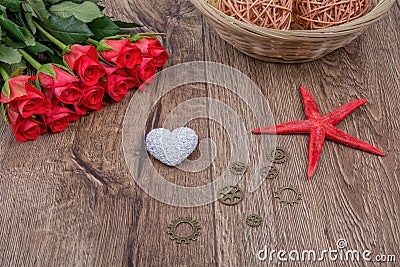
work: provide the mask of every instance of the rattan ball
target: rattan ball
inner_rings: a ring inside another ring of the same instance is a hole
[[[294,21],[301,27],[306,30],[313,30],[325,28],[346,23],[365,15],[370,10],[370,4],[369,0],[295,0],[294,9]]]
[[[225,13],[227,15],[247,23],[258,26],[263,27],[281,30],[286,30],[290,27],[292,19],[292,0],[218,0],[218,9]]]

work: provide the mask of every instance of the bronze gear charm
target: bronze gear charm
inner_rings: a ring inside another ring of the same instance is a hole
[[[273,166],[269,167],[264,167],[260,169],[260,174],[263,179],[270,179],[268,180],[276,179],[278,177],[279,173],[279,169]]]
[[[292,206],[295,204],[300,204],[298,203],[302,200],[302,196],[298,189],[295,188],[291,186],[287,186],[279,189],[275,192],[275,199],[276,197],[279,201],[279,203],[281,203],[285,205],[289,205]],[[282,194],[285,191],[291,191],[295,193],[296,194],[295,198],[287,200],[288,199],[283,199]]]
[[[252,215],[247,216],[246,220],[246,224],[251,227],[256,228],[254,227],[259,227],[262,223],[263,220],[262,219],[259,215],[255,214],[250,214]]]
[[[240,188],[237,186],[228,186],[226,187],[225,187],[218,192],[221,196],[218,200],[222,203],[229,206],[233,206],[239,204],[244,198],[244,191]]]
[[[168,226],[169,230],[168,231],[171,240],[176,240],[177,243],[180,244],[183,242],[186,244],[188,244],[190,240],[195,241],[197,240],[197,238],[200,234],[200,230],[201,228],[199,224],[196,220],[192,220],[192,218],[188,217],[180,217],[172,222],[172,224]],[[187,236],[180,236],[177,232],[177,227],[181,224],[187,224],[191,226],[192,230],[192,232]]]
[[[290,155],[289,154],[285,148],[280,147],[276,147],[276,148],[272,150],[268,153],[268,157],[270,161],[276,163],[276,164],[280,164],[284,163],[288,160]]]
[[[229,169],[230,169],[231,173],[233,173],[235,175],[243,175],[247,172],[249,167],[244,163],[240,162],[236,162],[232,164]]]

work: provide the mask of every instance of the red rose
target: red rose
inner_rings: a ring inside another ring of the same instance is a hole
[[[142,54],[140,49],[135,45],[129,42],[129,39],[122,40],[103,40],[104,43],[113,48],[112,50],[104,51],[99,52],[100,56],[105,60],[109,62],[114,63],[117,67],[122,68],[132,68],[137,65],[141,63],[142,59]]]
[[[85,115],[88,110],[93,110],[95,111],[100,110],[105,107],[104,106],[102,102],[103,99],[105,94],[105,90],[103,86],[97,86],[99,85],[91,86],[86,86],[82,83],[80,86],[84,92],[80,102],[74,106],[76,110],[79,114]]]
[[[129,77],[125,70],[114,67],[106,67],[107,74],[106,79],[106,92],[110,97],[116,101],[121,101],[127,94],[128,90],[138,86],[138,80],[133,77]]]
[[[64,57],[65,62],[74,72],[78,74],[81,79],[86,85],[91,86],[96,84],[99,80],[105,73],[104,69],[99,62],[97,52],[95,46],[87,46],[75,45],[70,47],[71,51],[66,53]]]
[[[158,39],[148,38],[144,38],[146,39],[141,39],[136,42],[136,44],[140,49],[144,57],[150,57],[154,58],[154,63],[157,68],[160,67],[164,66],[165,62],[167,61],[169,57],[167,52],[163,46],[161,44]]]
[[[153,59],[151,58],[144,58],[141,64],[132,69],[127,69],[127,71],[131,77],[137,77],[140,81],[142,83],[149,83],[153,81],[155,75],[157,70]]]
[[[81,89],[75,85],[80,80],[68,72],[54,65],[50,65],[55,72],[55,76],[53,77],[41,72],[38,73],[38,78],[41,85],[47,98],[52,100],[54,96],[57,101],[51,101],[54,103],[61,102],[65,104],[75,104],[80,101],[83,93]]]
[[[50,103],[43,94],[35,87],[28,82],[31,81],[36,80],[36,77],[30,76],[21,76],[23,75],[11,78],[7,81],[9,87],[10,93],[8,97],[2,92],[0,102],[7,104],[11,107],[15,108],[21,114],[23,118],[27,118],[35,114],[43,114],[47,112],[50,107]]]
[[[79,120],[80,116],[80,115],[66,107],[60,106],[61,105],[57,105],[52,107],[50,111],[44,116],[43,117],[45,123],[49,128],[52,132],[59,132],[64,131],[68,127],[69,123]]]
[[[20,142],[24,142],[28,140],[34,140],[38,138],[42,134],[46,132],[46,127],[44,123],[32,117],[28,118],[23,118],[15,107],[9,106],[7,113],[8,120],[14,133],[16,140]]]

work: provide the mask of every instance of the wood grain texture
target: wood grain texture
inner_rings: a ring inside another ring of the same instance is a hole
[[[399,57],[398,34],[399,25],[395,22],[400,15],[393,9],[389,17],[373,26],[360,38],[345,48],[335,52],[319,61],[298,65],[278,65],[265,63],[248,58],[229,47],[223,50],[217,48],[225,45],[212,30],[206,37],[206,42],[212,45],[205,47],[212,62],[226,58],[224,62],[249,75],[261,88],[270,101],[271,108],[278,123],[304,118],[298,86],[302,84],[313,93],[322,111],[326,113],[349,101],[359,98],[366,98],[371,102],[350,116],[339,126],[348,132],[381,147],[389,156],[383,159],[329,142],[325,145],[317,173],[311,182],[305,181],[307,158],[307,138],[303,136],[279,136],[276,144],[289,148],[292,153],[292,159],[280,168],[282,172],[281,178],[265,186],[264,191],[257,192],[247,199],[249,203],[233,218],[237,221],[243,220],[243,215],[255,210],[266,218],[267,222],[264,226],[264,232],[256,234],[250,231],[237,230],[237,224],[230,225],[223,215],[217,226],[221,246],[234,255],[252,255],[247,257],[226,257],[224,253],[219,254],[220,262],[225,262],[230,266],[258,266],[259,264],[253,254],[257,251],[253,244],[258,244],[260,250],[264,244],[273,249],[313,249],[320,250],[335,246],[335,242],[344,237],[354,249],[362,249],[368,247],[375,251],[397,250],[399,237],[397,233],[399,226],[396,217],[399,210],[397,193],[386,193],[399,188],[396,171],[384,162],[397,160],[396,150],[397,137],[387,138],[387,134],[395,135],[394,130],[398,124],[398,119],[392,116],[396,114],[398,95],[386,92],[399,84],[398,61]],[[271,198],[275,189],[291,184],[301,190],[304,199],[299,206],[293,208],[283,207]],[[394,39],[383,43],[376,42],[374,31],[384,31]],[[234,240],[252,240],[239,247],[226,232],[234,233]],[[232,99],[220,93],[216,93],[220,98],[228,100]],[[326,266],[339,266],[339,264],[326,262]],[[382,53],[381,58],[375,58],[380,49]]]
[[[364,34],[349,45],[318,61],[295,65],[270,64],[247,57],[219,38],[214,31],[188,1],[115,0],[105,2],[105,12],[121,20],[137,22],[147,26],[143,31],[165,32],[164,42],[171,56],[168,66],[185,62],[205,60],[223,63],[238,69],[254,81],[268,100],[276,123],[305,118],[297,86],[304,85],[314,96],[323,114],[327,113],[345,103],[362,97],[369,101],[340,124],[341,129],[380,148],[387,153],[387,157],[381,158],[330,142],[326,142],[315,178],[306,180],[307,156],[307,136],[277,136],[277,144],[287,148],[292,153],[288,163],[278,166],[281,172],[278,179],[266,182],[255,192],[247,193],[244,203],[234,207],[228,207],[215,203],[195,208],[182,208],[165,205],[150,197],[134,182],[125,163],[122,145],[122,122],[131,97],[140,97],[132,93],[120,103],[114,104],[75,123],[64,133],[44,136],[35,142],[17,143],[6,125],[0,124],[0,208],[0,266],[297,266],[317,266],[311,263],[259,262],[255,254],[265,246],[271,249],[309,249],[322,250],[336,247],[336,241],[341,238],[347,239],[350,249],[370,249],[376,254],[395,254],[400,261],[400,166],[399,148],[400,80],[400,14],[399,1],[384,18],[366,30]],[[257,126],[253,115],[244,102],[226,89],[205,84],[191,84],[177,89],[163,97],[156,105],[152,113],[144,116],[147,121],[146,131],[162,126],[169,113],[180,103],[195,97],[208,97],[222,101],[233,109],[249,128]],[[211,138],[216,144],[217,156],[211,167],[201,172],[188,174],[154,163],[159,173],[174,183],[192,186],[206,184],[216,179],[229,164],[230,137],[221,125],[211,120],[199,119],[187,124],[198,132],[200,138]],[[200,222],[202,228],[199,240],[188,245],[179,245],[169,239],[166,227],[174,219],[181,216],[192,216]],[[274,190],[292,184],[302,192],[304,201],[293,207],[282,206],[274,198]],[[264,219],[262,226],[254,230],[245,225],[245,217],[251,213],[260,214]],[[378,263],[357,263],[322,261],[318,266],[383,266]],[[253,171],[258,167],[259,152],[251,154],[250,167]],[[247,190],[249,174],[238,184]],[[232,119],[223,123],[235,126],[238,121]],[[384,266],[398,266],[390,263]]]

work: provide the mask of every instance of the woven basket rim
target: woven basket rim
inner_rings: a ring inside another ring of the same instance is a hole
[[[210,11],[219,16],[220,17],[207,16],[210,18],[231,27],[238,28],[243,31],[245,30],[254,34],[263,36],[266,35],[272,35],[278,38],[305,37],[326,37],[330,35],[335,36],[359,31],[377,20],[389,10],[396,0],[380,0],[373,9],[365,15],[357,19],[340,25],[322,29],[314,30],[280,30],[261,27],[240,21],[232,17],[225,14],[210,4],[209,4],[207,0],[190,0],[204,15],[205,12],[209,13]]]

